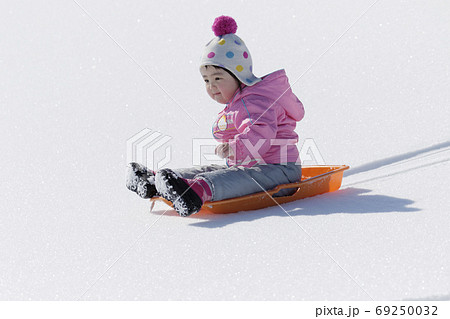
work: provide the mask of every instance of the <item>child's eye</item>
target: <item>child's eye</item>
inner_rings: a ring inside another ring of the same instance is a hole
[[[215,79],[216,81],[221,79],[222,78],[216,77]]]
[[[205,83],[208,83],[210,81],[205,79],[205,81],[204,79]]]

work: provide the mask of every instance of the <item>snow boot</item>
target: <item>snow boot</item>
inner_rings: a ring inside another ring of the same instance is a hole
[[[151,198],[157,195],[157,191],[155,185],[155,172],[144,167],[146,166],[133,162],[128,165],[128,171],[126,185],[128,189],[136,193],[141,197],[145,199]]]
[[[196,213],[200,210],[203,203],[201,196],[198,195],[190,185],[188,180],[184,179],[171,170],[169,169],[162,169],[156,173],[155,183],[157,191],[162,197],[171,202],[172,202],[175,209],[179,215],[185,217]]]

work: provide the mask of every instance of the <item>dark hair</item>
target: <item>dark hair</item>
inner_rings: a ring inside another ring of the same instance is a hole
[[[237,78],[235,74],[234,74],[230,71],[227,69],[223,67],[212,65],[204,65],[207,70],[208,66],[214,67],[216,69],[221,69],[225,71],[233,77],[238,83],[239,85],[239,89],[241,93],[243,88],[242,85],[243,83]],[[245,84],[244,85],[245,87]]]

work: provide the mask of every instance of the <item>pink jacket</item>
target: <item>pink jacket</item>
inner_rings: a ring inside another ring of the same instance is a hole
[[[264,79],[253,86],[245,86],[242,91],[238,90],[232,100],[219,114],[213,126],[213,135],[220,143],[230,143],[235,157],[227,158],[228,166],[238,165],[250,167],[256,164],[277,164],[291,162],[300,163],[299,154],[297,147],[298,136],[294,130],[297,122],[304,118],[304,109],[302,104],[292,91],[289,84],[288,79],[284,70],[279,70],[261,78]]]

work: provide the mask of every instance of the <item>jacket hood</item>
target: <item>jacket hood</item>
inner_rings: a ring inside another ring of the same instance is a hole
[[[300,121],[304,116],[304,109],[302,104],[295,94],[293,93],[284,69],[274,72],[262,77],[262,80],[254,85],[245,87],[239,95],[238,93],[238,98],[243,98],[249,95],[260,95],[272,101],[285,109],[286,114],[295,120]]]

